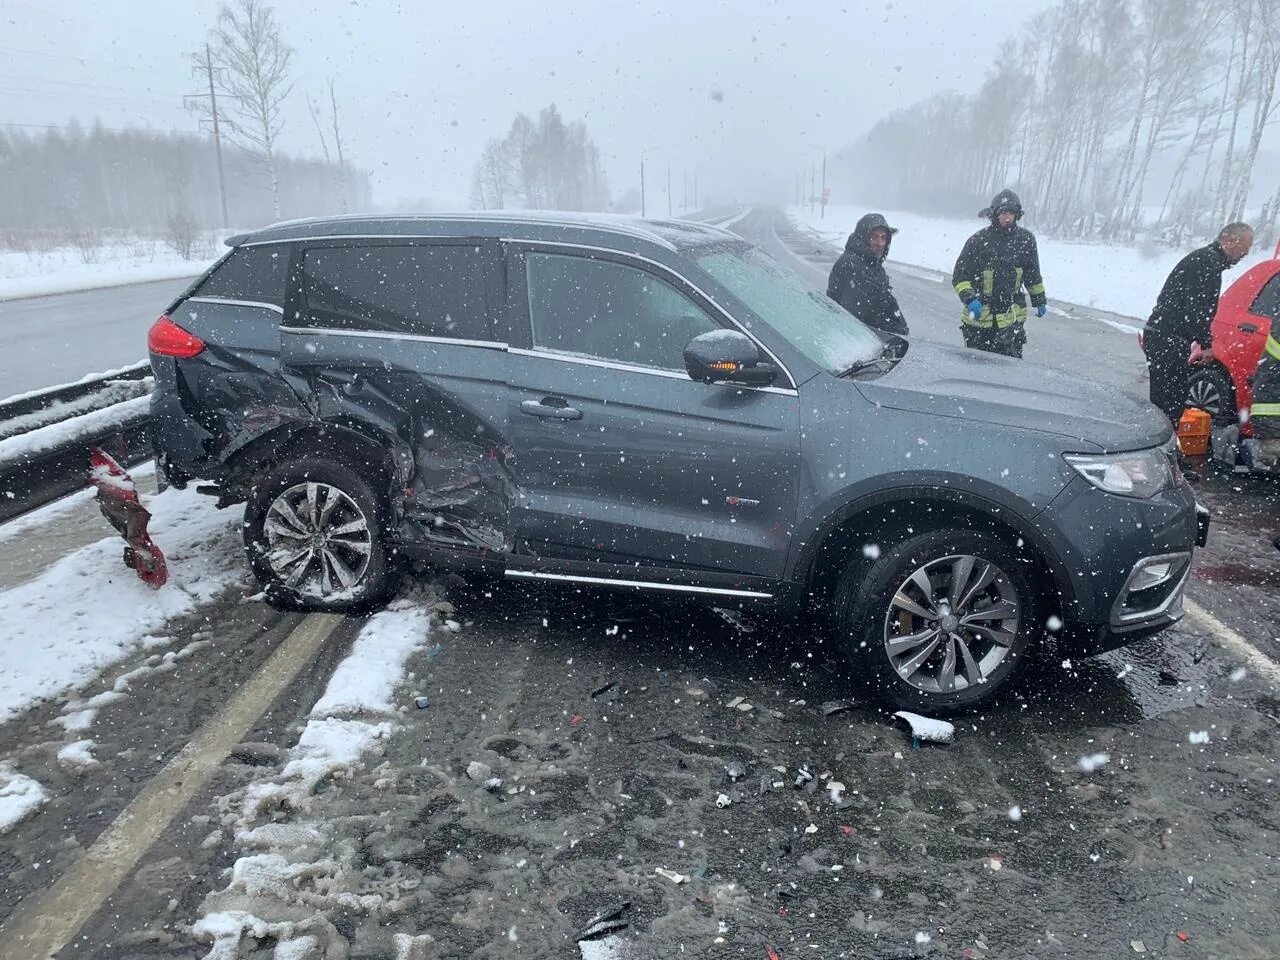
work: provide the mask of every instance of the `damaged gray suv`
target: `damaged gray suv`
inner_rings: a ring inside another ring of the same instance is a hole
[[[504,577],[705,596],[723,604],[768,602],[821,616],[868,682],[895,703],[934,710],[970,706],[1006,685],[1036,646],[1051,641],[1077,656],[1132,642],[1177,622],[1193,552],[1208,526],[1178,468],[1169,423],[1151,406],[1054,371],[994,355],[876,334],[740,237],[704,225],[598,217],[443,216],[422,218],[345,218],[281,224],[228,241],[231,251],[170,306],[150,331],[154,440],[162,473],[175,486],[199,479],[221,506],[244,502],[247,557],[271,601],[296,608],[340,611],[374,605],[392,591],[400,557],[492,571]]]

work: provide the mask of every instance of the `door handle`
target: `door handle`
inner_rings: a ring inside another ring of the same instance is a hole
[[[582,420],[582,411],[569,405],[563,399],[555,397],[547,397],[540,401],[536,400],[521,401],[520,408],[523,413],[545,419],[566,420]]]
[[[1239,331],[1250,334],[1256,334],[1259,329],[1257,325],[1250,323],[1241,323],[1237,325]]]

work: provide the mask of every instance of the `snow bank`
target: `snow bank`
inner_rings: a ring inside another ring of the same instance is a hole
[[[47,800],[47,795],[42,785],[28,776],[15,772],[6,764],[0,764],[0,835],[7,834],[19,823],[37,811]]]
[[[1136,318],[1147,317],[1170,270],[1190,249],[1062,241],[1038,235],[1040,259],[1050,305],[1059,300]],[[966,238],[986,224],[978,218],[958,220],[887,210],[879,210],[899,232],[892,240],[890,261],[944,272],[949,276]],[[788,212],[793,221],[810,227],[840,250],[858,221],[871,207],[831,206],[822,220],[816,211],[791,207]],[[1224,276],[1224,288],[1249,267],[1271,257],[1271,249],[1260,249]]]
[[[312,717],[327,717],[367,712],[390,714],[396,712],[391,697],[404,672],[404,665],[411,653],[425,642],[430,627],[431,609],[398,600],[385,610],[373,616],[362,629],[350,653],[339,665],[332,676],[324,694],[311,710]]]
[[[215,598],[243,575],[238,513],[214,510],[208,499],[192,491],[171,489],[143,500],[153,516],[150,531],[169,559],[170,580],[160,591],[148,588],[121,562],[122,540],[101,520],[104,538],[70,553],[32,580],[0,592],[0,621],[6,625],[5,649],[23,653],[0,660],[0,722],[35,703],[83,683],[138,648],[148,634],[158,631],[168,619],[188,613]],[[28,535],[39,537],[39,528],[27,528]]]
[[[197,277],[225,250],[221,240],[230,233],[220,233],[214,246],[203,255],[187,261],[156,239],[107,242],[89,253],[96,262],[86,263],[79,249],[73,246],[59,247],[47,252],[0,252],[0,300],[14,299],[147,282]]]

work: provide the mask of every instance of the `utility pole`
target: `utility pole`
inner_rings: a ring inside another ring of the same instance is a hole
[[[695,168],[693,198],[694,208],[698,210],[698,182],[699,172]],[[1280,258],[1280,252],[1276,255]]]
[[[206,96],[209,100],[209,108],[212,124],[212,131],[215,148],[219,184],[222,224],[224,229],[229,227],[229,220],[220,136],[218,108],[210,46],[206,43],[206,55],[202,65],[197,62],[196,71],[201,71],[206,75],[208,83],[208,93],[195,94],[184,97],[184,101],[203,100]]]
[[[682,202],[682,209],[687,212],[688,210],[688,203],[689,197],[687,167],[682,170],[683,189]]]
[[[672,214],[671,178],[671,168],[670,161],[668,161],[667,168],[667,196],[668,218],[671,218]]]
[[[825,219],[826,193],[826,151],[824,146],[816,144],[808,144],[809,148],[822,151],[822,193],[819,201],[821,211],[820,218]]]
[[[645,167],[644,154],[642,150],[640,165],[640,182],[642,206],[642,218],[647,216],[646,204],[645,181]]]
[[[810,183],[810,198],[809,200],[810,212],[812,212],[814,201],[814,194],[816,190],[816,163],[811,160]]]

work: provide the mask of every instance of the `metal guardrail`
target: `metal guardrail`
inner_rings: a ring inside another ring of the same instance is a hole
[[[125,466],[133,466],[151,457],[147,413],[138,412],[117,422],[71,434],[46,447],[0,461],[0,524],[47,504],[88,485],[89,450],[96,445],[103,448]],[[0,436],[18,436],[68,421],[93,410],[110,409],[118,400],[90,406],[75,402],[105,391],[109,396],[112,385],[124,381],[141,381],[151,375],[150,363],[140,363],[124,369],[70,384],[48,388],[0,402]],[[3,429],[17,420],[33,420],[31,429]],[[67,416],[59,416],[59,405],[68,405]]]

